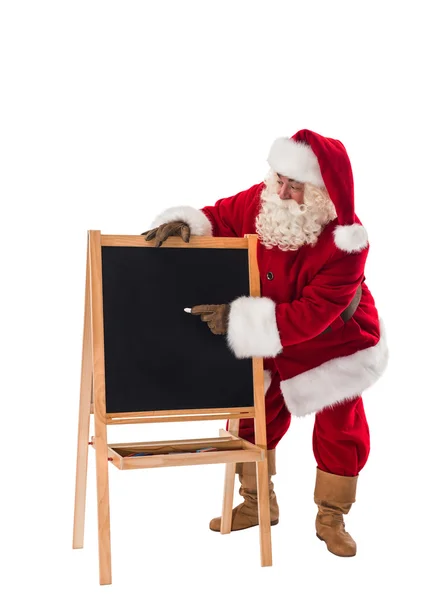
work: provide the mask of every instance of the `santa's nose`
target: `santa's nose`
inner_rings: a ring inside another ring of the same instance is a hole
[[[290,192],[289,185],[287,184],[282,184],[279,193],[279,197],[282,199],[289,199],[290,197]]]

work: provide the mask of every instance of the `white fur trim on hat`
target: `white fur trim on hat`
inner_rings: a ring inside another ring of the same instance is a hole
[[[361,225],[356,223],[351,225],[338,225],[335,229],[333,234],[335,245],[340,249],[350,253],[359,251],[367,247],[368,243],[368,235],[366,229]]]
[[[229,318],[227,340],[230,348],[238,358],[263,357],[274,357],[282,351],[282,347],[276,319],[275,304],[271,299],[263,297],[240,297],[232,302]]]
[[[319,366],[287,380],[281,382],[281,388],[286,405],[292,414],[299,417],[308,415],[344,401],[359,396],[368,388],[374,384],[385,371],[388,361],[388,350],[382,321],[380,321],[381,337],[378,343],[374,346],[345,357],[337,358],[326,362]]]
[[[274,141],[269,153],[268,160],[269,165],[280,175],[289,177],[303,183],[309,183],[319,187],[325,187],[316,155],[314,153],[309,145],[286,138],[279,138]]]
[[[160,225],[174,221],[182,221],[188,224],[190,228],[191,234],[201,236],[212,236],[212,224],[206,216],[201,210],[188,206],[178,206],[166,210],[156,217],[152,224],[152,228],[158,227]]]

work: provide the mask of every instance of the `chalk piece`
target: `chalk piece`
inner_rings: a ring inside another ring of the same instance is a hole
[[[125,458],[132,457],[144,456],[148,456],[153,455],[153,453],[143,452],[140,452],[136,453],[131,453],[125,456]]]
[[[184,311],[187,313],[191,313],[191,308],[184,308]]]

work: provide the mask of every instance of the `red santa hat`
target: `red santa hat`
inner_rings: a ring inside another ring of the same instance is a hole
[[[279,174],[296,180],[303,183],[309,183],[319,187],[325,187],[335,207],[339,223],[334,231],[334,242],[337,247],[347,252],[358,252],[368,246],[368,237],[365,229],[361,224],[355,214],[354,199],[354,185],[351,164],[345,148],[340,141],[322,136],[309,130],[303,129],[290,138],[279,138],[273,143],[268,158],[269,165]]]

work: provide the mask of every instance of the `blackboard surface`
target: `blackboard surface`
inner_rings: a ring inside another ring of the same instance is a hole
[[[233,249],[127,247],[103,246],[102,251],[106,413],[170,410],[245,407],[254,406],[253,394],[252,359],[237,360],[227,346],[225,336],[214,335],[200,318],[184,312],[184,308],[199,304],[217,304],[228,303],[242,295],[249,295],[248,254],[246,250]]]

